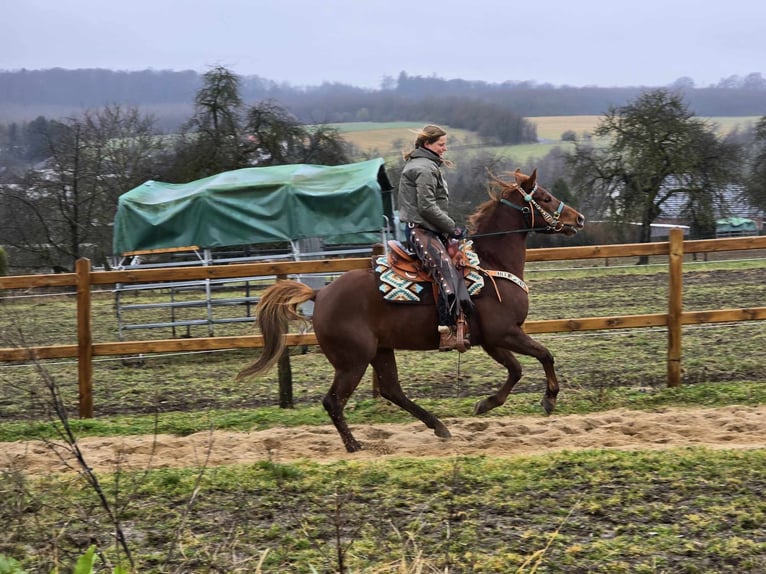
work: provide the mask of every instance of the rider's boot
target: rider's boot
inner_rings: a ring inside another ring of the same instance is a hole
[[[445,352],[453,350],[457,348],[457,340],[456,331],[448,325],[438,325],[438,331],[440,336],[439,347],[439,351]]]
[[[441,325],[437,328],[440,335],[439,351],[446,351],[457,350],[462,353],[470,348],[470,343],[465,337],[464,320],[458,323],[457,327],[451,326]]]

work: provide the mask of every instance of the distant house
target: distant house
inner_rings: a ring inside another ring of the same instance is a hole
[[[763,233],[766,216],[766,212],[750,204],[743,186],[731,184],[724,189],[722,193],[718,194],[714,206],[714,218],[719,224],[719,232],[716,236],[750,235],[757,235]],[[688,194],[684,192],[678,192],[670,196],[667,201],[663,203],[661,213],[655,220],[655,224],[670,225],[690,225],[690,220],[684,209],[688,202]],[[731,221],[736,221],[740,224],[735,229],[731,227]]]

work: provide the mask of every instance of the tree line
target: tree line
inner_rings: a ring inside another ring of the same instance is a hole
[[[623,105],[639,96],[647,87],[556,86],[526,81],[511,81],[500,83],[416,76],[401,72],[397,78],[384,78],[379,89],[364,89],[345,84],[327,82],[317,86],[298,87],[272,81],[256,75],[240,76],[240,94],[244,102],[276,100],[303,123],[329,123],[355,121],[419,120],[423,110],[423,102],[438,99],[482,102],[523,117],[554,115],[600,115],[612,105]],[[142,108],[162,105],[167,114],[174,104],[184,110],[204,81],[204,75],[194,71],[147,70],[139,71],[119,71],[100,69],[55,69],[0,71],[0,103],[11,108],[15,105],[31,109],[53,106],[81,109],[99,107],[115,103]],[[683,77],[664,87],[683,94],[692,112],[702,116],[719,116],[766,115],[766,80],[759,72],[741,76],[730,76],[711,86],[697,87],[691,79]],[[7,117],[4,121],[32,119]]]
[[[442,95],[426,87],[419,97],[412,97],[408,88],[403,93],[397,89],[374,91],[337,84],[325,84],[319,87],[300,89],[267,81],[256,76],[247,78],[239,76],[239,97],[245,102],[276,101],[299,121],[306,124],[322,124],[358,121],[400,121],[435,122],[475,132],[490,141],[508,145],[536,141],[535,127],[512,107],[481,97],[456,94]],[[116,72],[105,70],[65,70],[55,69],[50,71],[0,72],[0,102],[24,105],[27,109],[47,105],[93,108],[116,103],[150,110],[167,129],[174,130],[179,127],[177,111],[167,105],[177,103],[183,111],[204,82],[204,76],[198,78],[194,72]],[[11,129],[22,122],[10,121]],[[162,114],[173,115],[163,120]],[[165,105],[159,112],[156,105]]]

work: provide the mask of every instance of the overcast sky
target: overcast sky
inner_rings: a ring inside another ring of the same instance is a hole
[[[3,0],[0,9],[4,24],[0,40],[0,70],[63,68],[104,68],[116,70],[205,70],[220,64],[241,75],[252,75],[297,86],[336,82],[377,89],[385,76],[397,77],[402,70],[409,75],[496,82],[511,80],[575,86],[664,86],[683,76],[691,77],[698,87],[716,83],[722,78],[756,72],[766,75],[766,0],[338,0]]]

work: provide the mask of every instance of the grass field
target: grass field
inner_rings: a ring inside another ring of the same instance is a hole
[[[407,122],[386,123],[358,122],[360,123],[333,124],[340,132],[345,139],[351,143],[361,152],[368,155],[378,155],[384,157],[398,155],[410,149],[415,138],[415,133],[421,128],[423,124]],[[464,145],[477,145],[480,141],[475,134],[466,130],[450,130],[450,145],[454,147]]]

